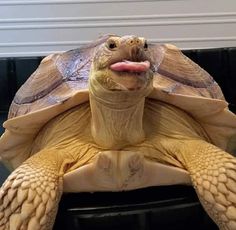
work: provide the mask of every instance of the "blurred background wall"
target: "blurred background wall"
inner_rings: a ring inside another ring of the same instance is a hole
[[[0,55],[5,57],[8,56],[26,56],[45,55],[49,53],[71,49],[95,39],[100,35],[109,33],[113,33],[121,35],[126,34],[135,34],[147,37],[150,41],[161,42],[171,42],[182,48],[193,48],[216,47],[235,46],[236,42],[236,0],[200,0],[196,1],[192,0],[142,0],[69,0],[0,0]]]

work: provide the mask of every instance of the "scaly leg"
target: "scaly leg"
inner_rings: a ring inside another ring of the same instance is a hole
[[[7,179],[0,190],[0,230],[52,230],[57,211],[58,205],[62,192],[62,175],[60,175],[60,170],[62,163],[56,151],[43,150],[30,158],[14,171],[11,174]]]
[[[203,206],[209,215],[216,223],[221,230],[236,230],[236,158],[213,145],[201,140],[192,140],[190,141],[179,142],[176,146],[175,144],[176,152],[180,155],[177,155],[189,172],[195,189]]]

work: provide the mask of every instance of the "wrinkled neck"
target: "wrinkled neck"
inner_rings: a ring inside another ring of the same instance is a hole
[[[110,91],[102,87],[97,81],[93,79],[90,83],[90,103],[92,116],[91,125],[91,131],[95,142],[99,145],[106,148],[119,149],[130,144],[135,144],[140,142],[144,140],[145,136],[143,129],[143,113],[144,109],[145,97],[150,93],[150,89],[145,89],[138,91]]]

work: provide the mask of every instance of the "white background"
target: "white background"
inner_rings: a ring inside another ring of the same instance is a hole
[[[236,0],[160,0],[154,1],[112,0],[108,1],[104,0],[19,0],[0,0],[0,56],[26,56],[45,55],[49,53],[71,49],[95,39],[102,34],[113,33],[121,35],[124,34],[134,34],[147,37],[150,41],[161,42],[171,42],[184,49],[217,47],[236,46]]]

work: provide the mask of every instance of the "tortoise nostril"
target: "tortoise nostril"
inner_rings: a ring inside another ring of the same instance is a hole
[[[142,49],[142,48],[147,49],[148,47],[147,41],[144,39],[139,38],[137,37],[133,37],[135,38],[131,38],[128,42],[129,45],[133,47],[134,46],[138,47]]]
[[[135,45],[140,45],[141,43],[140,39],[136,37],[131,38],[128,42],[130,46],[131,44],[132,46]]]

